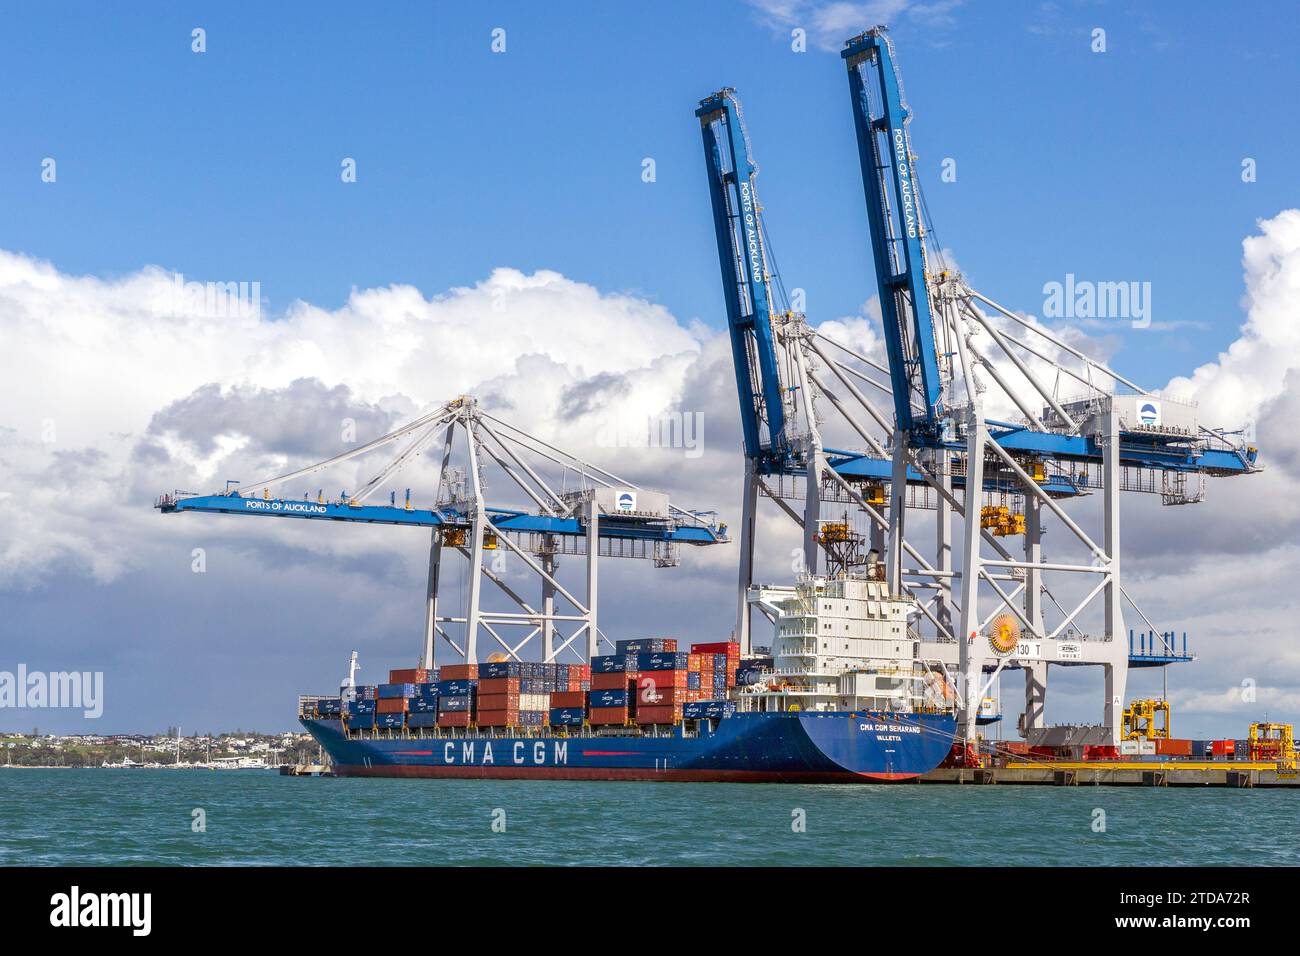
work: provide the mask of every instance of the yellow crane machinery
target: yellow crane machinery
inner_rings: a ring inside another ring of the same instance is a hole
[[[1293,734],[1293,724],[1257,722],[1251,725],[1248,739],[1250,760],[1277,760],[1280,770],[1285,769],[1294,772],[1296,767],[1296,757]]]
[[[1123,712],[1123,740],[1170,738],[1170,706],[1167,700],[1141,699],[1132,702]],[[1157,715],[1163,715],[1162,725],[1157,725]]]

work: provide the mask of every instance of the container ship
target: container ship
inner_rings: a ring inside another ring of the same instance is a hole
[[[803,577],[796,585],[762,591],[775,625],[770,655],[742,657],[738,642],[696,643],[684,652],[671,637],[618,641],[614,652],[581,664],[503,660],[391,671],[387,684],[358,685],[356,653],[338,696],[300,698],[300,721],[329,754],[336,776],[357,776],[832,783],[906,782],[935,768],[950,754],[956,736],[955,693],[941,665],[919,659],[920,641],[907,627],[913,601],[890,593],[878,577]]]

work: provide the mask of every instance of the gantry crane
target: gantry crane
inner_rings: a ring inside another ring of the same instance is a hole
[[[598,572],[600,556],[651,559],[659,568],[677,565],[680,546],[707,546],[728,541],[726,529],[713,512],[688,512],[672,505],[665,494],[640,487],[599,466],[569,454],[485,411],[472,396],[459,396],[387,434],[325,460],[273,477],[206,495],[175,493],[160,497],[155,504],[163,513],[224,513],[419,527],[431,529],[421,666],[433,666],[439,636],[460,661],[478,663],[480,638],[488,638],[510,659],[519,659],[529,643],[540,637],[542,661],[553,661],[566,651],[581,661],[599,653]],[[307,479],[383,448],[401,450],[355,492],[326,497],[323,490],[298,498],[271,497],[270,489]],[[427,452],[439,462],[431,507],[415,507],[409,487],[400,503],[393,489],[387,505],[365,503],[403,468]],[[462,614],[448,613],[442,592],[444,558],[457,554],[467,558],[469,568]],[[541,603],[533,605],[484,554],[497,549],[514,555],[527,575],[535,576],[541,587]],[[566,554],[585,558],[585,594],[576,595],[557,578],[558,559]],[[485,501],[489,470],[527,500],[492,506]],[[510,610],[488,607],[482,595],[485,580],[504,595]],[[453,450],[458,450],[465,468],[452,468]]]
[[[780,288],[754,185],[757,170],[734,90],[725,88],[698,107],[743,415],[757,416],[758,392],[769,424],[781,398],[780,441],[747,442],[737,635],[749,646],[750,607],[756,606],[752,561],[757,493],[764,493],[804,528],[805,565],[816,570],[823,501],[851,502],[868,523],[874,553],[883,553],[890,588],[916,597],[924,655],[959,668],[964,734],[973,743],[979,701],[1004,668],[1025,671],[1026,705],[1022,729],[1034,742],[1052,742],[1043,721],[1048,666],[1101,665],[1106,678],[1102,722],[1071,742],[1118,742],[1130,659],[1122,606],[1127,601],[1166,645],[1134,662],[1153,667],[1190,658],[1134,604],[1121,581],[1119,492],[1156,492],[1167,505],[1199,502],[1205,476],[1234,476],[1258,472],[1257,450],[1240,435],[1200,424],[1195,404],[1152,393],[1075,348],[1034,319],[1014,312],[974,290],[934,246],[908,129],[910,116],[888,34],[881,26],[848,40],[842,55],[847,67],[886,351],[884,363],[809,325],[804,316],[772,305],[772,290]],[[906,536],[907,513],[919,509],[933,512],[935,541],[932,562]],[[1068,500],[1096,493],[1102,496],[1102,532],[1090,534],[1063,507]],[[823,412],[829,403],[835,419],[866,444],[861,451],[825,448]],[[1054,519],[1065,532],[1064,558],[1046,561],[1041,548],[1045,519]],[[1012,648],[997,645],[989,623],[1009,611],[1021,625],[1021,637]],[[1077,621],[1099,595],[1104,603],[1099,634],[1084,633]],[[889,396],[892,414],[876,406],[868,391]],[[1058,601],[1072,589],[1083,597],[1069,610]],[[1024,536],[1023,554],[1012,553],[1010,539]],[[1081,390],[1077,397],[1060,394],[1063,382]],[[985,414],[988,406],[1008,409],[998,419]],[[1081,587],[1047,581],[1093,579]],[[755,389],[755,368],[766,387]]]

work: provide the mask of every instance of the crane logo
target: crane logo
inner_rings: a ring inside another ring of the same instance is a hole
[[[1139,409],[1139,418],[1142,425],[1149,427],[1160,425],[1160,408],[1158,404],[1154,402],[1144,402]]]
[[[635,512],[636,508],[636,496],[634,492],[628,491],[619,492],[616,502],[616,507],[619,512]]]

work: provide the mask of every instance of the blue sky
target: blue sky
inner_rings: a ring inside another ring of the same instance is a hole
[[[148,505],[162,489],[216,487],[336,430],[335,412],[374,421],[462,391],[539,395],[533,415],[569,384],[626,378],[634,395],[709,411],[709,455],[689,467],[625,455],[602,463],[679,486],[734,521],[740,465],[726,343],[681,329],[695,320],[717,330],[725,321],[695,104],[721,85],[738,89],[762,172],[759,187],[786,287],[804,287],[813,322],[856,315],[876,289],[844,67],[832,45],[874,22],[809,0],[744,3],[625,3],[208,5],[72,3],[0,10],[0,325],[12,364],[0,382],[0,667],[105,670],[112,705],[98,724],[55,714],[4,716],[4,726],[94,730],[288,728],[294,694],[330,688],[357,645],[368,677],[410,663],[423,608],[422,534],[264,527],[237,519],[159,518]],[[1089,330],[1129,377],[1155,387],[1215,359],[1243,323],[1242,241],[1296,202],[1300,128],[1287,98],[1300,86],[1293,6],[1255,3],[1246,15],[1209,3],[874,3],[898,9],[892,31],[913,114],[913,144],[937,232],[975,287],[1009,307],[1040,313],[1045,283],[1065,278],[1152,283],[1152,330],[1118,322]],[[1241,382],[1259,386],[1239,403],[1273,429],[1262,453],[1271,471],[1191,512],[1140,503],[1125,541],[1128,581],[1215,660],[1194,672],[1201,732],[1244,733],[1241,715],[1222,702],[1242,673],[1275,682],[1300,714],[1300,657],[1291,651],[1300,508],[1289,504],[1300,463],[1285,382],[1300,384],[1292,286],[1276,281],[1255,350],[1216,380],[1222,395]],[[721,640],[734,619],[734,553],[650,586],[623,568],[602,571],[602,611],[611,633]],[[258,281],[277,328],[183,327],[149,311],[138,276],[150,264],[204,281]],[[217,455],[213,478],[165,437],[212,443],[206,421],[236,422],[261,417],[249,446]],[[503,318],[486,311],[490,289],[525,281],[498,270],[555,271]],[[1280,222],[1255,279],[1263,291],[1273,261],[1300,263]],[[45,286],[4,258],[5,251],[47,260],[62,278]],[[351,292],[408,283],[435,302],[379,295],[354,308]],[[296,374],[346,392],[325,414],[311,390],[285,388]],[[471,353],[450,351],[466,314],[484,331]],[[1051,718],[1095,719],[1091,691]],[[1243,548],[1255,555],[1251,574],[1222,587],[1222,569],[1240,569]],[[328,312],[315,321],[283,315],[299,299]],[[241,400],[201,392],[211,383],[250,387]],[[792,52],[790,28],[808,22],[808,52]],[[194,546],[209,550],[207,576],[190,573]],[[343,158],[356,159],[358,182],[340,181]],[[207,53],[191,52],[193,28],[206,29]],[[58,419],[58,442],[39,437],[44,419]],[[57,183],[40,181],[44,158],[57,161]],[[1106,53],[1090,52],[1095,27],[1106,29]],[[944,158],[956,160],[957,182],[939,180]],[[1257,162],[1257,182],[1241,182],[1245,157]],[[506,53],[489,48],[496,27],[506,29]],[[644,158],[655,159],[656,181],[642,182]],[[1257,639],[1238,649],[1243,618]],[[299,334],[321,354],[297,355]]]
[[[62,271],[113,276],[155,263],[196,278],[256,277],[273,311],[299,298],[334,307],[351,289],[409,281],[429,293],[478,280],[495,267],[552,268],[607,290],[632,290],[667,305],[679,318],[721,323],[721,301],[693,106],[721,84],[739,89],[762,170],[761,189],[786,285],[806,287],[813,319],[852,314],[875,290],[843,68],[834,52],[791,53],[789,31],[747,4],[662,4],[642,13],[625,4],[313,4],[310,8],[236,3],[211,6],[69,4],[7,12],[0,38],[0,246],[51,259]],[[978,287],[1013,307],[1039,311],[1044,282],[1065,277],[1151,281],[1155,320],[1196,323],[1166,335],[1128,333],[1121,366],[1159,385],[1230,342],[1240,318],[1240,242],[1256,221],[1295,200],[1289,160],[1300,151],[1300,124],[1276,108],[1271,91],[1300,88],[1292,14],[1285,5],[1254,5],[1250,15],[1225,16],[1217,4],[958,5],[945,24],[903,13],[893,30],[915,120],[914,141],[938,232]],[[58,189],[39,181],[44,156],[58,160]],[[1092,54],[1088,33],[1097,25],[1107,30],[1107,53]],[[1239,163],[1248,155],[1258,162],[1258,182],[1242,184]],[[208,53],[190,52],[192,27],[207,29]],[[358,183],[340,183],[340,160],[358,162]],[[507,29],[507,53],[490,52],[490,30]],[[957,183],[938,181],[944,157],[957,159]],[[641,160],[655,158],[657,182],[641,182]]]

